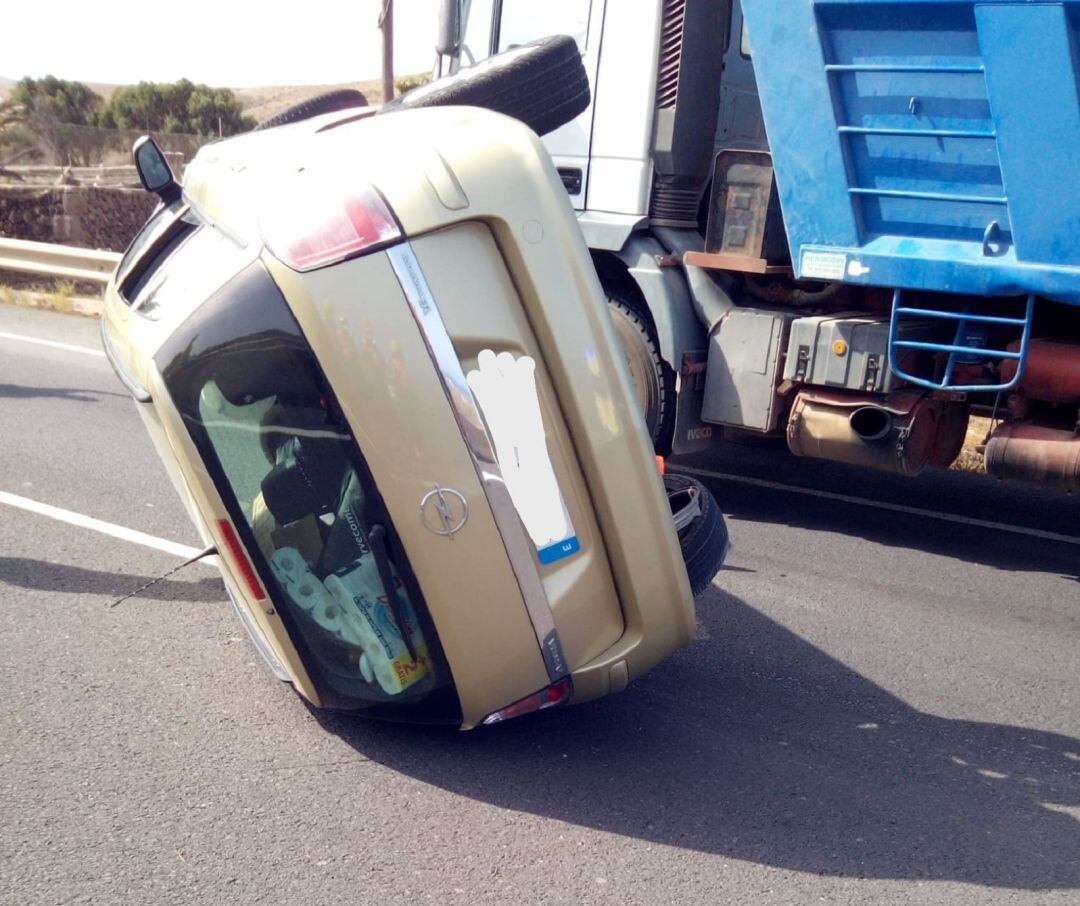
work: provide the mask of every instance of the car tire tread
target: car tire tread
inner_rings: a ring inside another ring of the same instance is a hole
[[[254,131],[259,131],[311,118],[322,114],[360,107],[366,107],[368,103],[366,98],[360,91],[353,89],[340,89],[321,94],[289,107],[257,125]]]
[[[591,97],[586,73],[575,41],[567,35],[557,35],[512,49],[452,75],[420,87],[384,105],[379,114],[415,108],[446,106],[475,106],[505,114],[521,121],[542,136],[571,121],[588,107]]]
[[[664,477],[665,488],[669,493],[693,487],[698,490],[701,512],[679,538],[681,552],[685,563],[692,593],[695,598],[699,596],[708,588],[723,565],[729,545],[727,526],[719,506],[711,492],[699,481],[689,476],[676,474],[669,474]]]

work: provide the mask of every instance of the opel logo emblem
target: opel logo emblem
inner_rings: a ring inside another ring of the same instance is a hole
[[[449,488],[435,487],[422,498],[420,506],[422,522],[428,530],[438,535],[452,538],[463,527],[468,517],[468,504],[465,497],[459,491]]]

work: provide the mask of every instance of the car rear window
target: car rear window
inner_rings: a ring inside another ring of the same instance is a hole
[[[145,317],[156,320],[173,305],[207,298],[237,272],[251,256],[241,245],[210,224],[205,223],[190,209],[180,214],[146,251],[144,257],[132,265],[132,270],[120,284],[120,295],[131,307]]]
[[[392,718],[459,723],[460,713],[447,666],[418,584],[358,445],[295,319],[263,266],[256,262],[202,306],[156,356],[164,380],[259,572],[327,706],[361,708]]]
[[[137,261],[157,242],[164,236],[180,214],[186,210],[186,204],[179,199],[167,205],[161,205],[155,209],[146,223],[133,238],[122,258],[117,271],[123,280]]]

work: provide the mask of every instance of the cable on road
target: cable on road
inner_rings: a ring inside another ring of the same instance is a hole
[[[110,610],[121,603],[140,594],[151,587],[176,573],[182,569],[206,557],[217,554],[217,549],[215,545],[211,545],[179,565],[154,578],[137,589],[112,602],[109,606]]]

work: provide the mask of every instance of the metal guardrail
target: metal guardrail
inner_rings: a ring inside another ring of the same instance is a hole
[[[116,252],[92,250],[54,244],[4,238],[0,237],[0,270],[37,274],[70,280],[108,284],[122,256]]]
[[[0,169],[0,182],[17,187],[68,186],[142,188],[134,165],[79,167],[70,167],[51,165],[9,165]],[[178,163],[171,161],[178,172],[182,168],[183,159]]]

